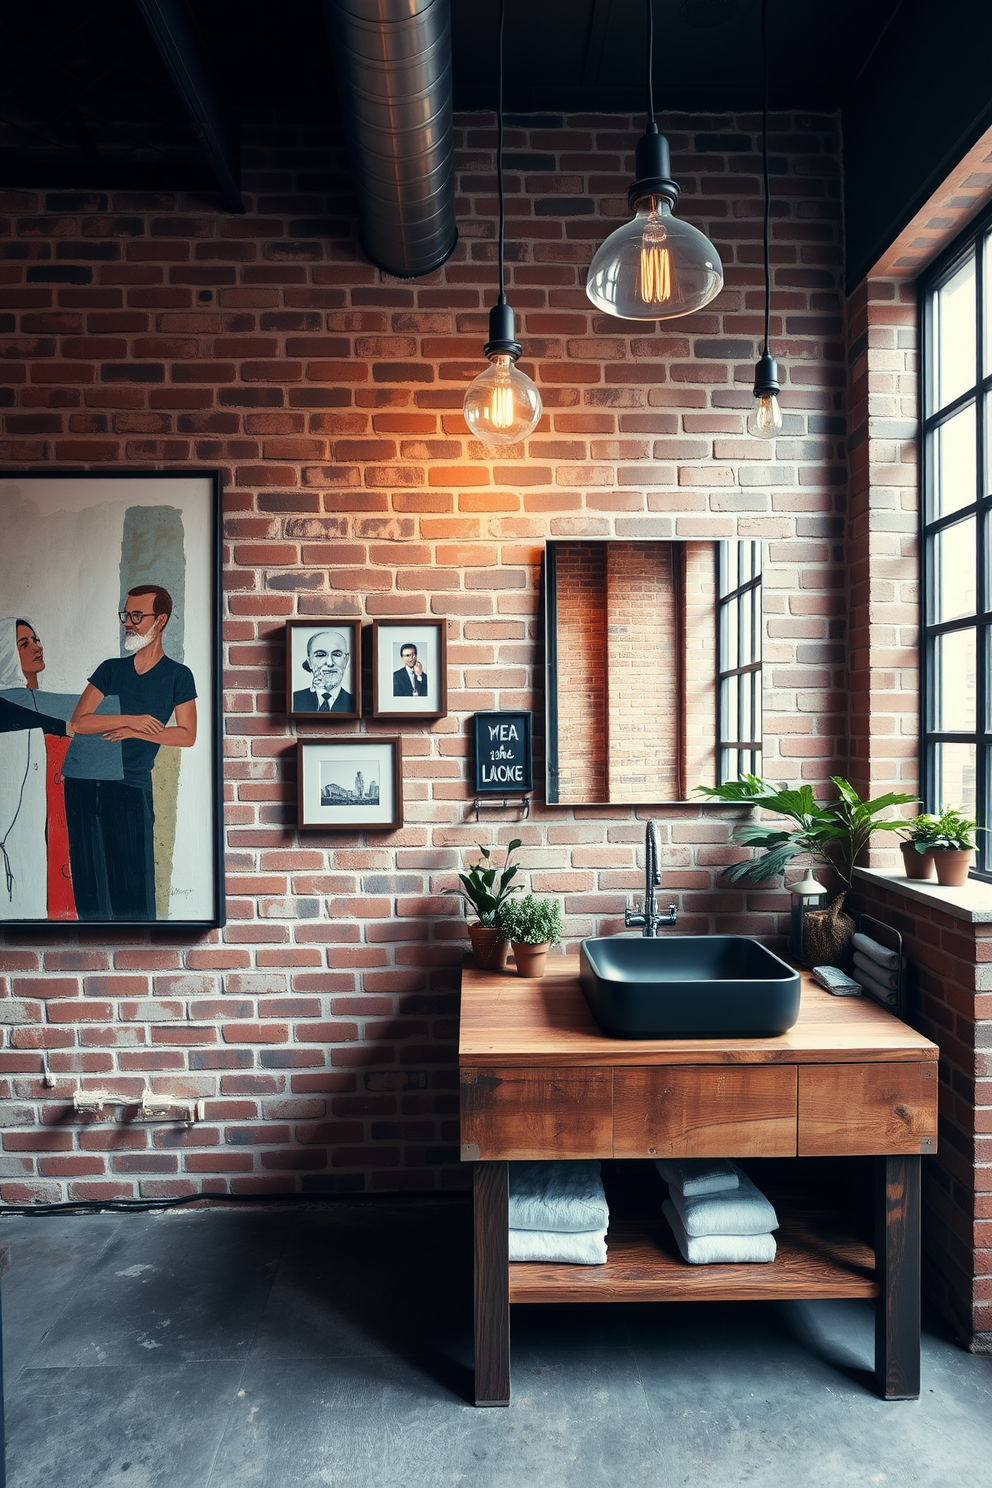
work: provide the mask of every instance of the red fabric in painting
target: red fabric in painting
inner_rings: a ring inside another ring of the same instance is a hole
[[[47,849],[47,911],[49,920],[75,920],[77,916],[70,870],[69,847],[63,784],[62,768],[71,739],[46,734],[46,827]]]

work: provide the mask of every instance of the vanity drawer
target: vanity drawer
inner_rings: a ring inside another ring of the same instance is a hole
[[[615,1070],[614,1109],[614,1156],[626,1158],[720,1156],[728,1158],[796,1156],[797,1070],[793,1065],[775,1066],[683,1066],[628,1068]]]
[[[802,1156],[915,1154],[936,1152],[938,1070],[935,1060],[916,1063],[888,1063],[807,1065],[799,1068],[799,1103],[798,1154]]]
[[[612,1156],[612,1110],[613,1070],[607,1067],[509,1068],[462,1069],[460,1075],[461,1157],[463,1161],[603,1158]]]

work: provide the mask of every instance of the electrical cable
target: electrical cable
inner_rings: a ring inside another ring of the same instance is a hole
[[[497,177],[499,212],[498,258],[499,262],[499,304],[506,304],[504,263],[505,214],[503,168],[503,150],[504,134],[503,111],[503,73],[505,10],[505,0],[500,0],[500,12],[498,58],[497,143]]]
[[[649,126],[656,124],[653,81],[654,35],[654,21],[653,0],[646,0],[647,6],[647,79],[648,113]]]
[[[763,354],[768,354],[770,326],[770,291],[771,287],[769,235],[770,231],[770,207],[768,141],[769,71],[768,67],[767,16],[768,0],[762,0],[761,17],[761,36],[763,71],[762,145],[764,206],[763,237],[765,289],[764,333]]]

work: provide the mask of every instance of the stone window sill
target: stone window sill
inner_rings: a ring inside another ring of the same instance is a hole
[[[992,923],[992,884],[972,878],[961,888],[942,887],[934,880],[909,880],[903,875],[870,868],[855,868],[855,878],[902,895],[909,899],[941,910],[952,917],[971,923]]]

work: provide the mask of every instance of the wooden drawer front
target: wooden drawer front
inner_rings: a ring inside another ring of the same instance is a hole
[[[796,1152],[797,1067],[783,1066],[690,1066],[617,1069],[615,1073],[614,1155],[621,1158],[714,1156],[735,1157],[794,1156]]]
[[[801,1066],[799,1070],[799,1127],[798,1152],[800,1156],[915,1154],[936,1152],[938,1079],[936,1061],[917,1063],[872,1063],[866,1064]]]
[[[580,1068],[506,1068],[462,1069],[461,1074],[461,1160],[585,1158],[609,1157],[612,1153],[612,1098],[613,1070],[604,1067]]]

